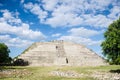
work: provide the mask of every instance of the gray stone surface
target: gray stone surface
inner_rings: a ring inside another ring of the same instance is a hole
[[[30,66],[38,66],[43,65],[47,66],[52,65],[64,65],[75,66],[73,65],[78,66],[93,66],[106,65],[105,61],[99,56],[95,53],[89,49],[82,45],[69,42],[59,41],[53,41],[49,42],[38,42],[33,44],[25,51],[17,58],[21,58],[29,62],[30,64]]]

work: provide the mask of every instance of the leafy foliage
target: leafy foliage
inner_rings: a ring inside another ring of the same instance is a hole
[[[23,59],[18,59],[16,60],[15,60],[13,64],[16,66],[25,66],[29,65],[28,61],[24,61]]]
[[[0,63],[6,63],[10,62],[11,58],[9,56],[10,51],[7,46],[8,45],[3,44],[5,43],[0,43]]]
[[[111,64],[116,64],[120,65],[120,17],[119,19],[115,21],[111,24],[109,26],[107,30],[104,34],[105,40],[101,43],[103,44],[101,44],[104,56],[106,56],[108,60],[110,63]]]

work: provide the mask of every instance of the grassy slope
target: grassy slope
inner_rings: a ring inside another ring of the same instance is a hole
[[[65,67],[67,66],[61,67],[54,66],[50,67],[13,67],[13,69],[22,69],[20,70],[26,69],[32,73],[28,75],[27,74],[25,75],[20,76],[17,74],[16,76],[14,75],[11,76],[6,78],[4,77],[5,78],[0,78],[0,80],[94,80],[93,78],[88,76],[89,77],[85,76],[84,76],[80,78],[72,78],[62,77],[50,75],[50,72],[53,71],[57,70],[62,71],[74,71],[81,74],[82,72],[82,74],[86,74],[88,75],[92,73],[94,71],[108,71],[113,70],[120,69],[120,66],[116,66],[112,65],[114,66],[106,66],[92,67]]]

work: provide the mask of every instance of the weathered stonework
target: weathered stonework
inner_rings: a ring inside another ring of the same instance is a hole
[[[84,46],[82,45],[69,42],[59,41],[54,41],[50,42],[38,42],[33,44],[25,51],[24,52],[24,53],[17,57],[20,58],[21,58],[30,63],[30,66],[34,66],[47,65],[45,66],[50,65],[62,65],[79,66],[93,66],[106,65],[105,61],[99,56],[95,53]]]

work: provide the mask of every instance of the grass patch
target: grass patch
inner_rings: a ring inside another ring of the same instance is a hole
[[[81,67],[65,66],[58,66],[42,67],[21,67],[19,66],[15,67],[17,66],[11,67],[4,67],[4,70],[14,70],[21,71],[15,74],[10,73],[12,74],[11,75],[7,77],[3,76],[5,77],[0,77],[0,80],[97,80],[92,77],[88,75],[95,71],[106,71],[104,72],[112,70],[116,70],[120,69],[120,68],[119,64],[118,66],[116,65],[108,65],[110,66],[106,66],[90,67]],[[65,71],[63,72],[68,71],[73,71],[78,73],[81,74],[87,75],[88,76],[84,76],[76,78],[63,77],[59,76],[51,75],[50,72],[53,71]],[[22,75],[23,72],[24,74],[27,70],[28,74],[26,74]],[[2,73],[1,71],[0,73]],[[30,71],[30,75],[29,73]]]

